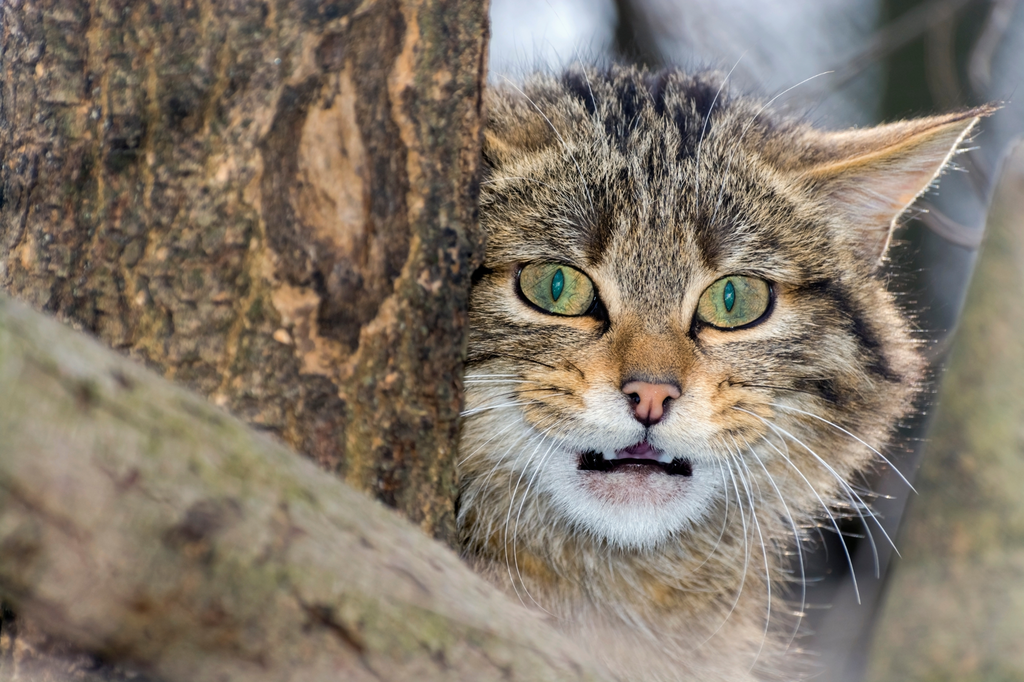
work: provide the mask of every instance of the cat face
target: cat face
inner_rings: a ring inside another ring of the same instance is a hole
[[[568,532],[625,552],[648,552],[723,528],[730,502],[747,504],[769,530],[787,516],[792,527],[837,500],[854,500],[845,479],[868,463],[909,408],[920,365],[903,321],[877,272],[894,220],[932,180],[974,116],[838,134],[821,134],[801,124],[770,117],[759,103],[726,98],[721,78],[615,69],[603,74],[572,73],[492,95],[485,148],[488,173],[482,188],[481,221],[488,235],[487,256],[472,293],[462,460],[462,529],[474,547],[516,545],[509,528],[533,538]]]

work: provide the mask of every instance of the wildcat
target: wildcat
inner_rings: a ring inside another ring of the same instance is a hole
[[[819,524],[834,527],[839,513],[869,513],[850,477],[885,460],[884,447],[920,391],[923,364],[906,317],[886,290],[882,264],[896,220],[935,179],[986,108],[856,130],[830,133],[775,113],[764,102],[728,93],[724,76],[614,67],[572,70],[489,92],[480,216],[489,242],[471,294],[466,399],[460,454],[459,529],[465,556],[482,574],[542,612],[623,680],[774,680],[797,628],[804,533]]]

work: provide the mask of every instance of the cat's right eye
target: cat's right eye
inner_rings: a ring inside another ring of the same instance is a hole
[[[518,282],[521,294],[531,303],[548,313],[566,316],[578,316],[586,314],[592,309],[596,295],[594,285],[587,275],[570,266],[557,263],[531,263],[522,267],[519,273]]]

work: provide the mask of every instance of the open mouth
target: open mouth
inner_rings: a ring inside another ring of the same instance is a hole
[[[625,448],[615,451],[612,455],[595,451],[589,451],[581,454],[578,469],[582,471],[609,472],[620,470],[633,470],[653,468],[658,469],[669,475],[692,476],[692,465],[686,458],[669,459],[666,454],[650,445],[646,440]]]

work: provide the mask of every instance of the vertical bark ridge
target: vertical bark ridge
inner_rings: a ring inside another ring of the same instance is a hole
[[[238,3],[227,0],[14,0],[4,5],[0,53],[3,95],[0,104],[0,282],[7,291],[75,325],[232,410],[399,510],[435,537],[453,541],[454,443],[461,400],[461,366],[470,276],[483,254],[475,214],[487,3],[414,0],[309,0]]]

